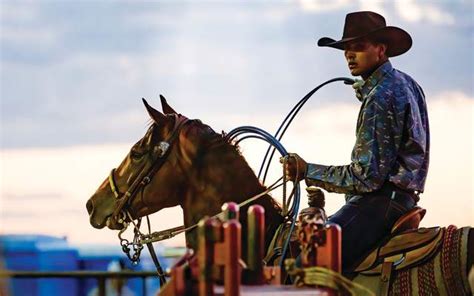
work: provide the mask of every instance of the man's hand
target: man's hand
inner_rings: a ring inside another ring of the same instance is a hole
[[[281,157],[280,160],[281,163],[284,164],[284,171],[287,179],[294,181],[300,181],[304,179],[306,173],[307,165],[306,161],[303,159],[298,155],[294,153],[289,153],[289,155],[284,157]]]

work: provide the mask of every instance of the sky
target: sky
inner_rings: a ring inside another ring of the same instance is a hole
[[[311,89],[330,78],[350,75],[341,51],[315,46],[318,38],[325,36],[340,39],[346,13],[359,10],[371,10],[384,14],[388,24],[404,28],[415,40],[410,51],[391,60],[394,67],[412,76],[424,88],[429,111],[432,141],[430,171],[420,205],[428,210],[422,225],[474,225],[473,149],[474,115],[473,5],[471,1],[417,1],[413,0],[381,1],[197,1],[126,2],[122,1],[0,1],[0,6],[0,170],[0,233],[42,233],[65,236],[74,243],[115,243],[117,233],[109,230],[96,230],[89,225],[85,203],[113,168],[119,164],[133,143],[144,135],[149,118],[141,102],[142,96],[159,108],[158,94],[163,94],[177,111],[191,118],[198,118],[215,129],[227,131],[242,125],[254,125],[273,133],[293,105]],[[350,86],[340,83],[326,86],[314,96],[299,115],[283,140],[286,149],[298,153],[310,162],[335,165],[349,163],[359,105]],[[155,230],[182,224],[180,209],[174,208],[155,214],[152,219]],[[242,145],[243,154],[254,169],[259,167],[265,147],[262,143],[247,141]],[[327,211],[335,212],[343,203],[342,195],[327,194]],[[276,177],[281,170],[275,160],[271,177]],[[181,244],[184,238],[178,237],[169,244]]]

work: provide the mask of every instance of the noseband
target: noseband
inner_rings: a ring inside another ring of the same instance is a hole
[[[187,118],[179,116],[175,114],[175,123],[171,134],[166,141],[162,141],[153,147],[153,152],[154,159],[150,162],[151,164],[147,171],[142,170],[134,182],[129,187],[126,192],[122,194],[119,190],[114,178],[115,168],[111,170],[108,180],[109,181],[109,185],[117,201],[112,217],[116,218],[118,223],[124,223],[126,218],[126,207],[124,212],[124,207],[130,205],[133,199],[151,180],[156,173],[164,164],[169,153],[170,149],[185,123],[189,121]]]

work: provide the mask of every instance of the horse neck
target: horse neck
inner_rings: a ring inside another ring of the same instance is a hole
[[[196,223],[205,216],[212,216],[220,212],[223,204],[231,201],[240,203],[262,192],[266,189],[259,181],[252,170],[248,165],[243,157],[233,150],[229,151],[232,147],[221,147],[225,153],[218,153],[223,151],[221,150],[206,154],[201,161],[202,166],[197,165],[190,178],[190,185],[182,204],[185,226],[188,227]],[[258,204],[264,207],[265,211],[266,229],[266,233],[273,233],[281,220],[278,207],[269,195],[265,195],[255,201],[253,204]],[[246,213],[249,205],[241,208],[240,221],[242,225],[242,233],[245,234],[247,219]],[[187,244],[194,248],[196,247],[196,232],[194,231],[186,234]],[[246,240],[246,236],[242,234],[243,244]],[[266,236],[266,240],[271,240],[271,237]]]

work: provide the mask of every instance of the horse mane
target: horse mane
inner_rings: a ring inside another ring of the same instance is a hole
[[[198,128],[203,128],[203,130],[208,131],[202,134],[205,142],[205,151],[213,151],[216,155],[219,154],[220,156],[225,155],[225,157],[230,157],[237,162],[241,163],[242,167],[248,169],[251,173],[256,180],[257,178],[260,188],[260,192],[267,190],[267,186],[263,185],[254,172],[243,155],[239,145],[236,141],[232,141],[226,136],[227,134],[223,131],[220,133],[215,132],[212,128],[196,119],[196,121],[202,126]],[[272,207],[276,210],[281,213],[281,206],[271,195],[267,194],[268,200],[271,202],[268,205]],[[265,196],[260,199],[266,199]]]

